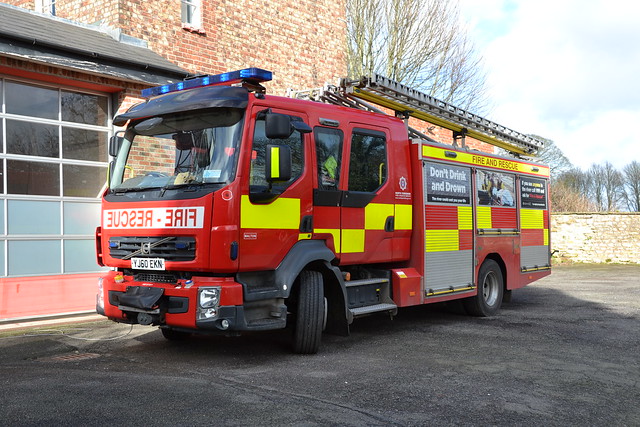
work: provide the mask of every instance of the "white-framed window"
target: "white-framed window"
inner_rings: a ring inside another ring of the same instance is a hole
[[[56,0],[36,0],[35,3],[35,11],[37,12],[49,14],[55,16],[56,14]]]
[[[99,225],[101,195],[105,188],[108,162],[108,139],[112,132],[110,97],[106,94],[0,75],[0,278],[5,277],[83,273],[101,271],[95,260],[95,228]]]
[[[202,7],[202,0],[181,0],[181,16],[183,27],[196,30],[200,30],[202,26],[202,15],[201,11]]]

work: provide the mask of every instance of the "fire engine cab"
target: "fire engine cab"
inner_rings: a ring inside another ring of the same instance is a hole
[[[114,118],[114,126],[126,126],[123,136],[111,137],[108,187],[103,196],[101,226],[96,230],[97,262],[112,269],[100,279],[96,311],[114,321],[159,326],[167,339],[182,339],[193,333],[229,333],[290,328],[295,353],[317,353],[323,332],[347,335],[353,319],[374,313],[395,314],[402,307],[461,299],[469,315],[492,316],[512,292],[550,273],[548,168],[530,160],[543,143],[378,75],[316,90],[291,93],[289,97],[268,96],[260,83],[271,80],[271,73],[257,67],[219,75],[211,75],[142,91],[147,100]],[[408,126],[409,116],[453,130],[453,145],[441,144]],[[499,146],[509,155],[493,155],[469,149],[463,144],[467,136]],[[396,117],[383,113],[374,104],[396,112]]]

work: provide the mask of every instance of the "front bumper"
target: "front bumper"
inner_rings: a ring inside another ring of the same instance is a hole
[[[193,277],[189,280],[181,280],[174,284],[139,282],[128,276],[122,276],[117,272],[110,272],[101,279],[100,292],[96,309],[98,313],[118,322],[148,325],[154,325],[192,332],[215,332],[281,329],[286,326],[287,309],[282,300],[266,300],[243,304],[243,287],[231,277]],[[204,308],[199,305],[200,290],[219,288],[219,300],[214,307]]]

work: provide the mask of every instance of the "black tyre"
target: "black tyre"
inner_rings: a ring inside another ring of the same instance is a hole
[[[477,295],[463,300],[465,311],[470,315],[482,317],[487,317],[496,314],[500,307],[503,299],[504,286],[504,282],[501,269],[495,261],[488,259],[482,265],[479,271],[478,278],[478,291]]]
[[[297,298],[293,336],[293,352],[301,354],[314,354],[318,351],[321,340],[324,318],[324,298],[323,281],[321,273],[314,271],[302,271],[299,277],[299,286]]]
[[[162,335],[163,335],[165,339],[172,341],[181,341],[186,339],[190,337],[191,335],[190,333],[179,331],[169,328],[161,328]]]

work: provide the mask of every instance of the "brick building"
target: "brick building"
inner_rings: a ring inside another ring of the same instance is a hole
[[[274,70],[274,80],[267,84],[269,92],[283,95],[287,87],[314,87],[346,74],[344,0],[252,1],[157,0],[152,2],[137,0],[16,0],[0,3],[0,203],[0,320],[94,310],[96,279],[100,272],[95,260],[94,231],[99,222],[100,195],[104,185],[108,161],[107,140],[114,132],[112,117],[140,100],[140,90],[146,87],[178,81],[189,75],[220,72],[253,66]]]
[[[275,71],[274,81],[268,85],[269,92],[283,94],[288,87],[316,87],[346,74],[346,28],[344,0],[299,0],[295,1],[239,0],[156,0],[151,2],[139,0],[14,0],[5,2],[31,10],[54,10],[57,17],[89,25],[120,30],[123,34],[146,41],[150,50],[194,74],[216,73],[253,66]]]
[[[107,140],[115,131],[112,118],[140,100],[141,88],[178,81],[189,75],[218,73],[248,67],[258,67],[274,71],[274,81],[265,84],[269,93],[284,94],[287,88],[315,88],[346,75],[346,33],[345,0],[153,0],[7,0],[0,4],[0,237],[0,320],[88,311],[94,309],[96,277],[101,273],[95,261],[94,232],[100,220],[100,195],[103,190],[108,162]],[[451,142],[451,133],[435,127],[411,124],[439,141]],[[468,146],[488,150],[485,144],[468,140]]]

